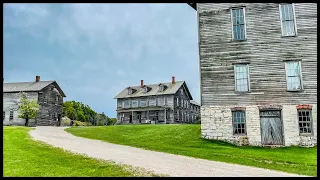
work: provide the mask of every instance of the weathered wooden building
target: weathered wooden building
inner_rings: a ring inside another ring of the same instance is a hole
[[[36,120],[29,120],[29,125],[32,126],[38,125],[41,126],[53,126],[60,125],[61,115],[62,117],[62,111],[63,97],[66,97],[64,93],[59,86],[56,81],[40,81],[40,76],[36,76],[36,81],[32,82],[3,83],[3,125],[25,125],[25,119],[18,118],[18,102],[20,98],[19,95],[20,92],[26,92],[29,99],[36,100],[40,106],[40,110],[38,116]]]
[[[129,124],[150,123],[161,124],[184,123],[192,123],[196,122],[196,118],[200,112],[200,106],[193,100],[192,96],[189,91],[187,85],[184,81],[175,81],[175,77],[172,77],[172,82],[155,84],[145,85],[142,79],[140,86],[134,86],[128,87],[123,90],[115,97],[117,100],[117,124]]]
[[[202,136],[206,138],[223,140],[238,144],[265,145],[301,145],[309,146],[316,145],[317,139],[317,3],[189,3],[197,12],[198,17],[200,69],[201,79],[201,122]]]

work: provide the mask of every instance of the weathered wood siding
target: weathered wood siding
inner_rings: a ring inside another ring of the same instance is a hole
[[[3,112],[5,112],[5,117],[3,120],[3,124],[6,125],[25,125],[25,119],[19,118],[18,115],[18,103],[20,98],[19,93],[3,93]],[[38,98],[38,93],[36,92],[26,92],[27,95],[30,100],[37,100]],[[10,111],[13,111],[13,119],[11,120],[9,119],[10,115]],[[29,120],[29,123],[34,123],[33,120]]]
[[[53,126],[57,125],[57,119],[54,119],[54,114],[61,115],[62,119],[62,111],[63,97],[57,92],[53,91],[53,88],[55,88],[55,83],[49,85],[43,89],[39,92],[26,92],[29,99],[36,100],[40,106],[40,110],[37,117],[36,121],[32,119],[29,121],[29,125],[34,126],[32,125],[49,126]],[[5,113],[4,125],[25,125],[25,120],[18,117],[18,102],[20,98],[18,93],[3,93],[3,101],[4,106],[3,110]],[[10,111],[14,111],[14,115],[13,120],[9,120]],[[56,97],[59,96],[59,100],[56,105]],[[47,97],[47,103],[44,102],[45,97]],[[58,116],[55,117],[58,118]]]
[[[197,3],[198,13],[199,35],[199,47],[201,79],[201,105],[243,105],[273,103],[296,104],[302,103],[317,104],[317,3],[295,3],[295,11],[298,36],[294,37],[282,37],[280,19],[279,4],[275,3]],[[292,60],[301,59],[302,81],[304,89],[302,92],[287,92],[285,65],[284,60]],[[232,41],[231,13],[230,7],[245,6],[247,40],[239,42]],[[250,62],[249,66],[250,78],[250,93],[238,94],[235,91],[234,68],[233,64],[241,61]]]

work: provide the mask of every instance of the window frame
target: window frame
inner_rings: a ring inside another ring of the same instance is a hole
[[[250,86],[250,71],[249,64],[234,64],[234,78],[235,92],[240,93],[247,93],[251,91]],[[247,86],[248,90],[246,91],[238,91],[237,88],[237,75],[236,66],[245,66],[247,69],[247,85],[248,87]]]
[[[10,110],[9,117],[9,121],[12,121],[14,118],[14,111]]]
[[[280,19],[279,17],[281,28],[281,37],[294,37],[298,36],[297,26],[296,19],[295,11],[295,7],[294,3],[280,3],[279,6],[279,11]],[[282,16],[281,6],[283,5],[287,5],[285,4],[291,4],[292,6],[293,13],[293,17],[294,31],[295,31],[294,35],[285,35],[283,32]]]
[[[246,21],[246,7],[244,6],[240,6],[238,7],[233,7],[229,9],[231,9],[230,13],[231,19],[231,27],[232,37],[232,41],[245,41],[247,40],[247,36],[246,25],[247,24]],[[233,10],[237,10],[235,9],[243,9],[244,26],[244,39],[235,39],[233,28],[234,27],[233,20]]]
[[[247,135],[247,129],[246,124],[247,126],[246,121],[246,111],[244,110],[233,110],[232,112],[231,110],[232,116],[232,132],[233,136],[240,136]],[[243,115],[244,119],[244,124],[243,122],[244,126],[244,133],[237,133],[236,135],[234,127],[235,124],[243,124],[241,123],[235,123],[234,118],[234,113],[237,113],[235,112],[239,112],[243,113],[244,117]]]
[[[313,126],[313,120],[312,113],[312,109],[297,109],[298,126],[299,137],[300,136],[312,136],[314,135]],[[300,115],[299,117],[299,111],[309,111],[310,125],[311,132],[309,133],[300,133],[300,125],[298,124],[303,123],[307,123],[307,121],[300,121],[299,119]]]
[[[287,88],[286,88],[288,92],[298,92],[303,91],[304,88],[303,85],[302,73],[301,62],[300,60],[291,60],[289,61],[285,61],[285,68],[286,80],[286,84]],[[289,85],[288,87],[288,70],[287,63],[291,63],[289,62],[297,62],[299,66],[299,71],[300,85],[300,89],[296,90],[292,90],[288,89]]]

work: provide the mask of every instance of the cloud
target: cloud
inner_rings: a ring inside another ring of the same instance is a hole
[[[114,116],[115,102],[114,97],[125,87],[139,84],[141,79],[148,83],[170,82],[172,75],[176,76],[176,80],[186,80],[194,99],[200,99],[199,90],[199,81],[197,27],[196,12],[186,4],[99,4],[80,3],[82,4],[4,4],[4,44],[5,48],[4,59],[4,74],[7,79],[17,81],[34,79],[34,75],[40,75],[42,80],[49,79],[56,79],[67,95],[67,100],[77,100],[89,105],[98,111],[104,111]]]

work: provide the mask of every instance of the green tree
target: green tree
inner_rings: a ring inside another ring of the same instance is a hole
[[[36,119],[37,117],[37,115],[40,109],[40,105],[34,100],[29,100],[29,99],[26,93],[22,92],[18,94],[20,98],[18,105],[18,117],[26,120],[25,126],[28,126],[29,120],[30,119]]]

